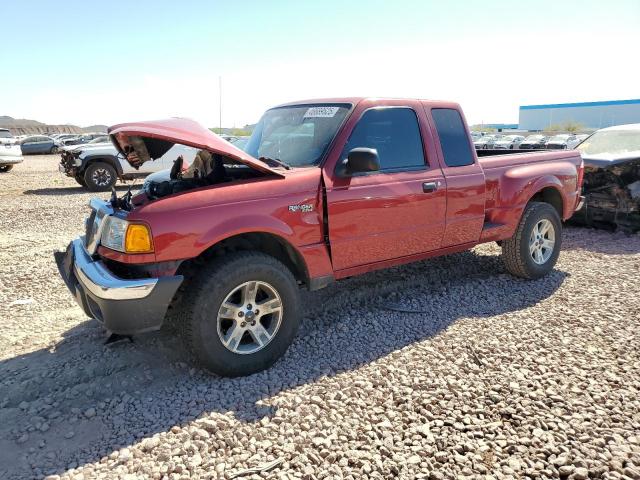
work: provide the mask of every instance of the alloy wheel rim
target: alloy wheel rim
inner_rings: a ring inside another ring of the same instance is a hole
[[[542,265],[546,263],[553,254],[555,246],[555,229],[552,223],[546,219],[542,219],[534,225],[530,235],[529,244],[529,252],[534,262],[538,265]]]
[[[265,348],[275,337],[281,325],[283,316],[283,307],[281,297],[275,288],[267,282],[259,281],[249,281],[235,287],[225,298],[218,311],[217,318],[217,332],[220,340],[227,350],[237,354],[253,354]]]
[[[105,186],[109,184],[111,179],[111,175],[107,170],[103,168],[99,168],[94,171],[92,175],[92,179],[96,185],[101,186]]]

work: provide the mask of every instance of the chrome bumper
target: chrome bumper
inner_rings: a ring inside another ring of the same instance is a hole
[[[579,196],[578,202],[575,209],[576,212],[582,209],[584,205],[585,201],[585,196]]]
[[[102,299],[117,300],[124,300],[139,299],[147,297],[152,291],[158,282],[157,278],[131,280],[122,279],[113,275],[104,265],[102,261],[98,260],[93,260],[86,251],[83,244],[82,237],[72,242],[74,253],[74,272],[80,284],[87,290],[97,297]]]
[[[54,256],[61,276],[76,301],[82,308],[86,315],[103,323],[107,330],[117,334],[131,335],[160,329],[169,306],[184,277],[180,275],[137,279],[123,279],[113,274],[102,261],[93,259],[85,249],[83,239],[79,238],[70,243],[65,252],[55,252]]]
[[[16,157],[18,156],[0,155],[0,164],[7,165],[12,165],[20,163],[24,160],[22,156]]]

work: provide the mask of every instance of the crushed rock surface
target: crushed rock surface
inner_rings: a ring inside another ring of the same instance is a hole
[[[222,380],[193,365],[176,334],[168,329],[107,347],[101,325],[85,317],[59,278],[52,254],[80,234],[90,197],[71,179],[58,175],[56,156],[30,156],[0,181],[0,478],[99,479],[185,479],[264,478],[343,479],[566,478],[640,479],[640,237],[576,228],[565,229],[563,253],[553,274],[536,281],[517,280],[505,273],[496,244],[482,245],[469,252],[395,268],[343,281],[316,293],[302,292],[306,310],[302,330],[284,358],[269,370],[244,378]],[[272,470],[252,474],[247,469],[272,465]]]

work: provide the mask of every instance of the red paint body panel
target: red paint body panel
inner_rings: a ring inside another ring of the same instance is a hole
[[[127,255],[101,248],[100,255],[125,263],[148,263],[192,259],[224,239],[245,233],[262,232],[276,235],[289,244],[303,259],[310,279],[325,277],[343,278],[377,269],[468,249],[481,242],[505,239],[512,235],[529,200],[544,188],[555,188],[562,198],[564,220],[572,215],[578,200],[580,156],[575,150],[505,155],[477,159],[472,145],[474,164],[462,167],[446,167],[431,112],[431,108],[452,108],[462,112],[456,103],[401,99],[333,98],[292,103],[287,105],[322,103],[349,103],[354,107],[331,144],[322,166],[316,167],[274,170],[240,151],[235,152],[199,128],[190,133],[189,124],[182,123],[174,131],[175,121],[128,124],[114,127],[109,131],[152,135],[238,157],[245,163],[269,174],[265,177],[199,188],[144,203],[130,212],[128,219],[147,223],[152,231],[155,254]],[[377,172],[340,179],[334,172],[348,138],[361,116],[368,108],[401,106],[413,109],[418,119],[426,162],[424,168],[392,173]],[[436,182],[437,191],[424,193],[423,182]],[[290,206],[312,205],[311,211],[303,212]]]

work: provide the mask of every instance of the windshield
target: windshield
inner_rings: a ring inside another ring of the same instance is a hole
[[[552,142],[561,142],[567,140],[569,137],[569,135],[555,135],[557,136],[553,136],[550,140]]]
[[[528,141],[537,141],[542,139],[544,137],[540,135],[531,135],[533,136],[529,136],[525,139]]]
[[[256,126],[254,131],[243,150],[255,158],[266,157],[279,160],[293,166],[306,166],[317,165],[323,157],[325,151],[350,109],[350,105],[340,104],[315,104],[275,108],[267,111]]]
[[[595,155],[607,153],[615,154],[616,153],[624,153],[640,151],[640,130],[618,130],[606,131],[597,132],[580,144],[577,148],[582,154],[589,155]]]
[[[0,138],[13,138],[12,134],[8,131],[0,131]]]

